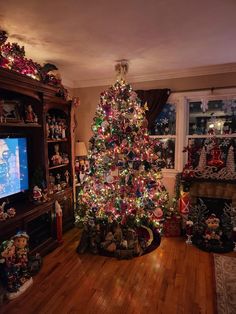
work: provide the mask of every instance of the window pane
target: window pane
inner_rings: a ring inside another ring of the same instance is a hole
[[[175,135],[176,133],[176,109],[175,105],[170,104],[166,103],[168,104],[165,104],[163,109],[156,119],[155,123],[155,127],[152,131],[151,129],[151,135]]]
[[[167,138],[163,139],[159,138],[160,139],[155,139],[155,146],[154,150],[156,154],[158,157],[158,164],[160,168],[173,169],[174,169],[175,165],[175,139],[170,139],[172,138],[166,139]]]
[[[218,135],[225,134],[229,134],[236,133],[236,100],[214,100],[206,101],[202,100],[202,101],[189,102],[189,135],[197,134],[199,135],[214,134]]]

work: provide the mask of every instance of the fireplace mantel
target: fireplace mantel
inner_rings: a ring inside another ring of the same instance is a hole
[[[197,199],[202,197],[202,198],[206,197],[207,198],[216,198],[223,199],[232,200],[232,206],[236,208],[236,184],[234,183],[211,182],[207,181],[208,182],[198,182],[196,181],[191,183],[190,190],[191,203],[194,205],[197,203]]]

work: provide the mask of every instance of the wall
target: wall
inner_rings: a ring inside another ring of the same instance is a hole
[[[147,89],[166,88],[170,88],[172,92],[176,92],[192,90],[199,90],[223,87],[231,87],[236,85],[236,73],[224,73],[222,74],[206,75],[202,76],[194,77],[171,79],[162,80],[146,82],[135,83],[131,84],[134,89]],[[78,124],[75,137],[76,140],[84,141],[88,147],[88,142],[92,134],[91,127],[92,122],[96,109],[96,107],[99,102],[100,93],[108,87],[106,86],[99,86],[97,87],[91,87],[74,89],[73,94],[80,97],[80,105],[76,113]],[[174,177],[169,177],[165,175],[163,181],[171,195],[173,193],[174,185]]]

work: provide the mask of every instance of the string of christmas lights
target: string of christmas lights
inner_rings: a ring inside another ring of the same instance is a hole
[[[136,228],[144,226],[161,231],[163,221],[164,213],[167,209],[168,199],[168,194],[164,186],[161,181],[162,176],[158,164],[158,157],[154,153],[154,141],[149,137],[147,129],[147,121],[145,117],[145,112],[147,109],[147,105],[142,106],[136,94],[132,89],[130,85],[126,84],[124,80],[120,80],[101,94],[100,101],[98,105],[92,125],[93,136],[90,140],[89,160],[90,166],[90,174],[85,178],[83,188],[79,194],[79,203],[86,208],[86,214],[84,218],[84,224],[88,226],[95,226],[99,224],[110,224],[114,223],[126,228]],[[81,218],[77,212],[76,220],[80,222]]]

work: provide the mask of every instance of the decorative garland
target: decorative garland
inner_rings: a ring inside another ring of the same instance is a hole
[[[5,209],[6,202],[2,202],[4,203],[0,206],[0,221],[4,221],[8,219],[9,218],[13,218],[15,216],[16,212],[16,210],[12,207],[6,210]]]
[[[30,59],[25,58],[25,51],[24,46],[20,47],[17,43],[6,43],[6,41],[8,37],[6,32],[0,30],[0,67],[8,69],[13,71],[30,77],[37,80],[42,80],[42,78],[40,72],[41,66]]]
[[[236,180],[236,172],[228,171],[227,167],[225,167],[220,170],[218,170],[218,168],[214,166],[207,166],[202,170],[198,169],[200,168],[193,169],[189,168],[190,169],[184,169],[183,174],[183,178],[190,178],[203,179],[220,180],[224,180],[231,181]]]
[[[225,160],[222,160],[222,156],[223,154],[217,142],[215,137],[213,135],[212,140],[212,145],[211,143],[202,147],[191,145],[185,147],[183,152],[188,152],[188,161],[183,170],[182,175],[182,179],[189,181],[193,179],[204,179],[230,181],[236,181],[235,157],[233,144],[229,147],[225,154]],[[198,164],[196,165],[195,157],[199,154]],[[207,151],[210,156],[210,160],[207,160]]]
[[[25,51],[24,46],[20,46],[16,43],[6,43],[8,36],[7,32],[3,30],[0,30],[0,68],[7,69],[21,74],[42,82],[48,84],[52,85],[59,88],[56,95],[70,101],[67,90],[63,87],[60,75],[56,66],[48,63],[43,66],[35,62],[31,59],[27,59],[25,56]]]

